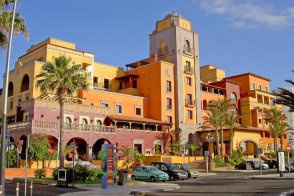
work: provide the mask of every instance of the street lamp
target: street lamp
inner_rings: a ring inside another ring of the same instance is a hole
[[[209,131],[208,133],[205,137],[205,138],[208,142],[208,151],[210,155],[210,143],[213,139],[214,139],[212,135],[211,135]],[[209,157],[209,163],[210,161],[210,156]]]
[[[16,9],[17,0],[14,0],[12,18],[9,35],[9,41],[8,45],[6,63],[6,67],[3,84],[3,94],[2,119],[2,129],[1,136],[2,134],[1,145],[1,155],[0,168],[1,184],[2,188],[1,193],[4,196],[5,194],[5,160],[6,134],[7,108],[7,100],[8,90],[9,70],[10,63],[11,49],[13,32],[15,15]]]

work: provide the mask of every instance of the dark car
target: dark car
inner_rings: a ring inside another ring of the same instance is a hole
[[[176,165],[180,168],[179,169],[186,171],[188,174],[188,178],[194,178],[194,179],[198,177],[199,174],[197,170],[190,169],[190,166],[186,164],[181,164],[177,163]]]
[[[275,160],[267,160],[263,162],[269,165],[269,168],[277,168],[277,161]]]
[[[245,161],[235,166],[235,169],[238,170],[246,170],[246,162]],[[247,164],[249,163],[248,161]]]
[[[188,175],[186,171],[182,170],[179,169],[176,164],[171,164],[160,162],[153,162],[149,165],[156,167],[162,171],[167,173],[169,175],[169,179],[173,181],[177,179],[179,179],[183,180],[188,178]]]
[[[294,171],[294,162],[290,163],[290,173],[293,173]],[[285,172],[289,173],[287,172],[289,172],[289,168],[287,163],[285,166]]]

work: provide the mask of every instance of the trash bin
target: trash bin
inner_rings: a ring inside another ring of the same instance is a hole
[[[119,170],[119,175],[118,184],[123,186],[124,185],[127,183],[128,173],[128,171],[126,170]]]

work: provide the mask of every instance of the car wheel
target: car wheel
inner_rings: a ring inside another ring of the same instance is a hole
[[[133,174],[131,178],[132,180],[136,180],[136,178]]]
[[[175,180],[174,176],[170,176],[170,180],[173,181]]]
[[[151,182],[155,182],[156,181],[154,177],[152,176],[151,175],[150,180]]]

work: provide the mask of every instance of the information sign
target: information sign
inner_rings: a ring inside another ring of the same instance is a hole
[[[282,151],[278,151],[278,168],[280,172],[284,172],[285,170],[285,161],[284,152]]]

